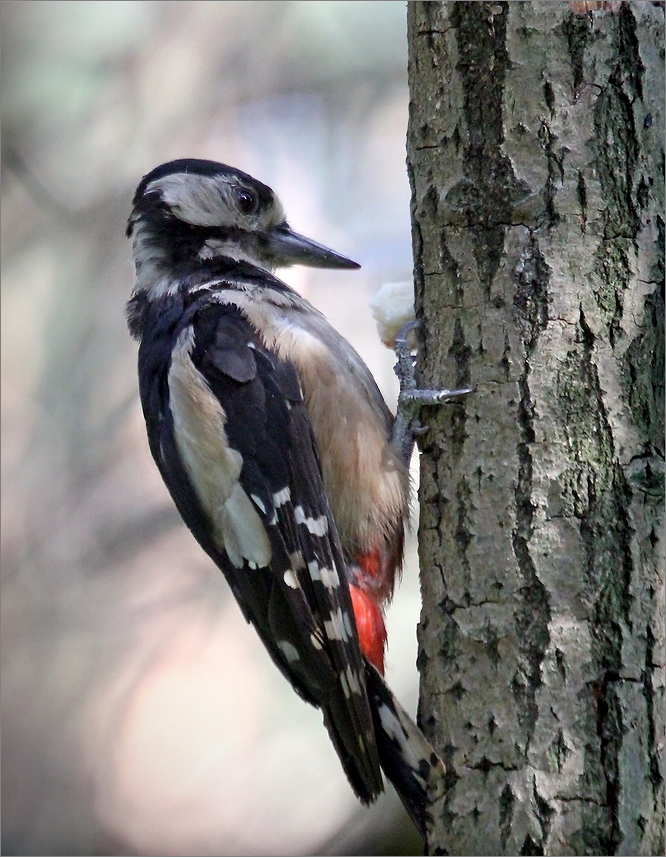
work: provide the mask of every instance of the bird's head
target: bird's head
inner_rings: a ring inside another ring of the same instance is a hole
[[[212,161],[193,159],[181,159],[161,165],[144,177],[137,188],[126,234],[133,239],[133,254],[139,279],[151,272],[154,277],[181,266],[199,265],[210,259],[222,257],[247,262],[266,270],[297,264],[325,268],[359,268],[357,263],[293,231],[287,222],[281,203],[271,188],[239,170]]]

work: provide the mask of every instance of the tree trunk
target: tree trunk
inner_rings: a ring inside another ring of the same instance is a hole
[[[411,101],[407,156],[411,182],[417,314],[422,320],[421,387],[477,386],[477,391],[462,402],[423,412],[430,431],[421,437],[420,544],[424,609],[420,628],[421,714],[424,728],[444,758],[449,773],[446,793],[435,800],[429,852],[453,854],[654,854],[664,852],[664,692],[663,533],[664,418],[663,165],[664,131],[663,3],[465,2],[412,2],[408,3]]]

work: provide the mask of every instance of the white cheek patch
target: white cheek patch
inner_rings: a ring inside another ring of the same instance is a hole
[[[205,176],[182,173],[177,173],[154,180],[146,189],[146,193],[157,191],[164,202],[180,220],[195,226],[239,226],[240,216],[236,210],[229,184],[222,176]]]
[[[243,215],[238,211],[235,195],[235,191],[243,187],[242,182],[230,176],[218,175],[202,175],[194,173],[176,173],[153,180],[146,188],[146,193],[157,192],[165,203],[177,217],[187,223],[198,226],[236,226],[257,230],[268,231],[286,220],[284,210],[278,199],[273,195],[271,204],[256,216]]]
[[[225,243],[218,239],[208,239],[205,243],[197,255],[197,258],[201,260],[207,260],[215,258],[215,257],[223,254],[225,247]]]

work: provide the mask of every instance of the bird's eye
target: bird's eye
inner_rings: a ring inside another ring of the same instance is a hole
[[[236,192],[236,201],[239,211],[244,215],[254,214],[258,206],[258,201],[254,194],[248,190],[244,189],[238,189]]]

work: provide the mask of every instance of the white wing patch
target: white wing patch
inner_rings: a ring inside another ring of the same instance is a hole
[[[275,507],[278,508],[291,500],[290,488],[287,486],[279,491],[273,494],[273,502]]]
[[[257,495],[251,494],[250,497],[256,506],[266,515],[266,510],[265,506],[263,502]]]
[[[361,695],[361,687],[358,675],[352,668],[351,666],[348,666],[344,673],[339,674],[339,680],[346,698],[349,699],[353,694]]]
[[[309,532],[313,535],[321,537],[325,535],[328,531],[328,521],[325,515],[315,518],[306,516],[302,507],[299,505],[294,508],[294,512],[296,523],[305,525]]]
[[[361,687],[360,683],[359,678],[355,670],[353,670],[351,666],[348,666],[346,672],[346,676],[348,684],[352,693],[361,695]]]
[[[308,563],[308,570],[313,581],[320,581],[323,585],[329,589],[333,589],[340,585],[340,581],[338,573],[335,569],[329,569],[320,567],[318,563],[314,560]]]
[[[271,547],[265,528],[253,504],[238,481],[243,462],[241,454],[229,446],[224,427],[226,416],[219,402],[211,392],[204,378],[194,365],[190,356],[194,338],[192,327],[188,327],[181,333],[173,351],[168,380],[176,443],[185,468],[198,497],[214,526],[213,535],[218,547],[226,552],[233,564],[240,568],[247,562],[254,567],[267,567],[271,558]]]
[[[250,564],[255,563],[257,567],[267,567],[271,558],[270,543],[263,524],[251,502],[239,482],[235,482],[229,497],[219,511],[220,526],[219,531],[225,549],[235,567],[242,567],[246,559]],[[214,533],[218,536],[218,526]]]
[[[278,648],[283,652],[289,663],[293,663],[300,660],[300,654],[294,645],[287,641],[283,640],[278,640],[277,643]]]
[[[352,634],[351,625],[348,614],[338,607],[337,611],[331,614],[330,620],[324,620],[324,630],[329,639],[334,640],[346,641],[352,638]]]

